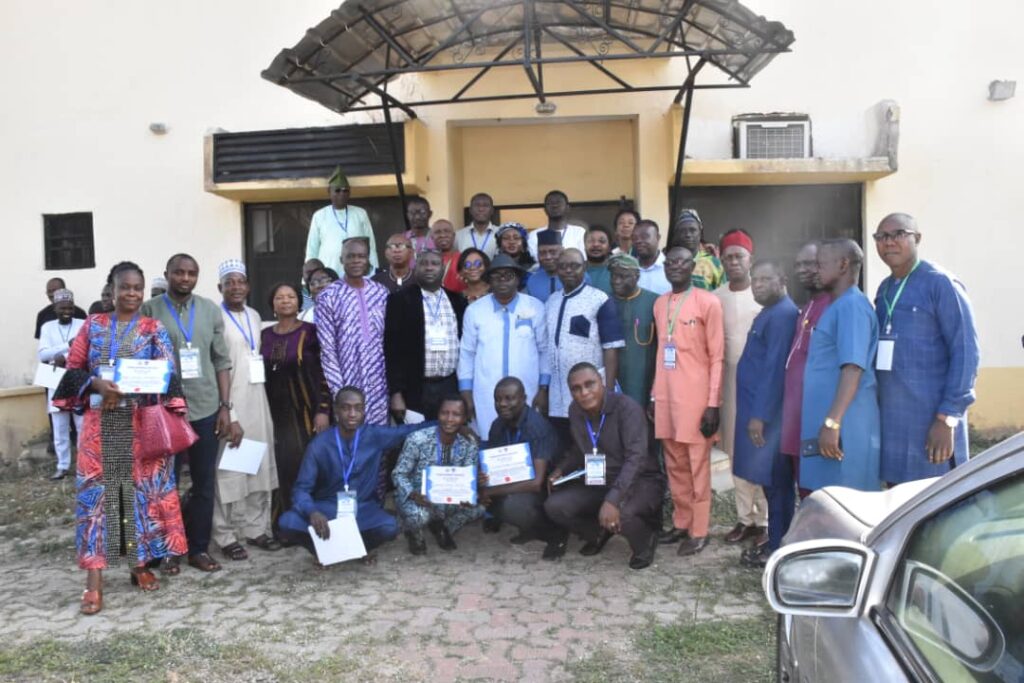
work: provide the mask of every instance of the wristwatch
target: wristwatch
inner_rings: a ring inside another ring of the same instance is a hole
[[[829,429],[834,430],[840,430],[840,422],[832,419],[831,417],[826,417],[824,421],[824,426]]]
[[[936,414],[936,420],[944,423],[948,427],[952,429],[956,428],[959,423],[959,418],[954,416],[941,414]]]
[[[229,411],[233,409],[233,405],[232,402],[228,401],[220,401],[219,403],[219,407],[222,408],[228,409]]]

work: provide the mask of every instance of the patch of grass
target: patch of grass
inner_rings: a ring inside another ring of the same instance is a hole
[[[52,482],[47,477],[50,470],[39,467],[11,476],[5,476],[0,482],[0,539],[11,539],[28,538],[49,527],[72,527],[74,518],[75,484],[73,477],[68,477],[58,482]]]
[[[602,683],[606,681],[635,681],[665,683],[769,683],[773,680],[775,636],[775,618],[768,610],[755,617],[697,622],[687,620],[667,625],[657,624],[652,620],[632,634],[633,648],[627,659],[616,657],[608,650],[601,650],[568,665],[567,670],[572,680],[578,683]]]

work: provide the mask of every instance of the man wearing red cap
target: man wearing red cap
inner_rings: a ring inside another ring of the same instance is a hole
[[[719,245],[728,281],[714,291],[722,304],[725,339],[725,354],[722,387],[722,400],[720,438],[720,448],[728,454],[731,463],[734,453],[736,418],[736,385],[737,367],[745,346],[748,333],[761,307],[755,300],[751,288],[750,269],[754,248],[751,236],[743,229],[733,229],[724,234]],[[767,522],[767,502],[761,487],[734,475],[734,494],[738,520],[736,525],[725,537],[726,543],[737,543],[754,537],[758,543],[768,538],[764,535]]]

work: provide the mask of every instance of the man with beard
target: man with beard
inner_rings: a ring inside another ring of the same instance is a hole
[[[664,294],[671,290],[671,286],[665,276],[664,263],[664,253],[659,249],[660,237],[658,225],[653,221],[645,219],[638,222],[633,234],[633,245],[639,265],[639,276],[638,285],[643,289],[653,292],[658,295]]]
[[[569,223],[567,215],[570,208],[569,200],[566,194],[559,190],[552,190],[544,198],[544,210],[548,220],[548,225],[529,232],[528,243],[528,250],[535,260],[538,258],[538,236],[546,231],[550,231],[556,234],[563,248],[575,248],[584,254],[586,230],[581,226]]]

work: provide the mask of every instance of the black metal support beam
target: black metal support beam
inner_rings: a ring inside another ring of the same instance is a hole
[[[371,12],[361,5],[359,6],[363,13],[362,19],[387,43],[387,45],[410,66],[417,64],[417,60],[404,49],[394,38],[376,19]]]
[[[677,30],[688,12],[689,12],[696,0],[685,0],[684,4],[678,14],[662,32],[652,45],[647,50],[647,54],[653,54],[664,41],[671,38],[672,34]]]
[[[676,218],[679,201],[686,144],[688,136],[693,94],[695,87],[696,76],[707,61],[702,57],[690,72],[675,100],[678,104],[681,94],[685,92],[685,102],[673,184],[670,207],[668,235],[671,234]]]
[[[386,100],[392,105],[400,109],[413,119],[417,118],[415,111],[410,107],[399,100],[390,95],[382,88],[378,87],[365,77],[356,79],[363,87],[377,94],[382,98]],[[383,84],[386,88],[387,83]]]
[[[452,102],[461,101],[462,95],[484,76],[489,72],[493,65],[497,63],[514,48],[521,43],[521,37],[517,37],[498,53],[493,59],[492,64],[481,68],[452,98]]]
[[[532,64],[534,9],[533,0],[523,0],[523,27],[522,31],[523,45],[524,52],[522,62],[522,66],[538,98],[541,103],[545,102],[545,97],[542,86],[535,73]]]
[[[642,48],[629,38],[613,27],[602,19],[591,14],[581,7],[573,0],[560,0],[565,4],[569,6],[584,18],[604,30],[612,37],[631,48],[635,52],[640,53],[644,52]]]
[[[588,61],[589,64],[614,81],[618,83],[625,89],[632,90],[632,86],[627,82],[596,61]],[[546,27],[542,30],[546,34],[561,44],[575,54],[582,57],[586,56],[584,52],[574,45]]]
[[[395,125],[392,120],[389,103],[389,97],[386,93],[382,92],[381,97],[381,106],[383,113],[389,139],[397,187],[402,208],[402,215],[406,230],[410,230],[406,209],[406,199],[403,175],[403,170],[400,165],[398,155],[397,142],[393,127]]]

